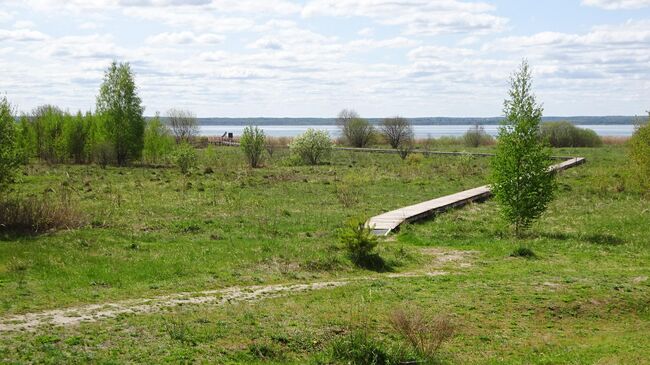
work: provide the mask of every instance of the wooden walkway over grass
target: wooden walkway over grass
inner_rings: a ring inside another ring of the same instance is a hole
[[[481,201],[489,198],[492,194],[489,185],[485,185],[420,203],[384,213],[369,219],[366,225],[372,228],[374,233],[378,235],[386,235],[400,226],[403,222],[413,222],[421,219],[426,218],[453,208],[460,207],[472,202]],[[555,172],[567,169],[582,164],[586,162],[585,158],[579,157],[574,158],[570,158],[562,162],[549,167],[549,171]]]

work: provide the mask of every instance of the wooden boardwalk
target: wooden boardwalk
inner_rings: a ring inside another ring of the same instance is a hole
[[[463,206],[471,202],[480,201],[487,199],[492,195],[489,185],[486,185],[467,190],[409,206],[388,212],[382,214],[371,218],[366,222],[366,226],[371,227],[376,235],[386,235],[398,228],[402,223],[416,221],[445,211],[449,209]],[[549,167],[549,171],[555,172],[567,169],[582,164],[586,162],[585,158],[579,157],[567,159],[567,160]]]

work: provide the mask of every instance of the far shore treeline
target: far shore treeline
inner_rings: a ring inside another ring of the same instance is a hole
[[[197,118],[197,123],[204,126],[219,125],[238,125],[245,126],[251,124],[260,126],[277,125],[336,125],[337,118],[284,117],[249,117],[241,118],[219,117],[205,117],[201,118]],[[542,117],[542,123],[547,122],[566,121],[578,125],[632,125],[638,123],[639,117],[635,116],[571,116],[567,117],[555,116]],[[502,122],[503,117],[417,117],[413,118],[408,118],[412,125],[498,125]],[[383,122],[384,118],[364,118],[373,125],[379,125]],[[166,117],[161,117],[161,120],[165,121]]]

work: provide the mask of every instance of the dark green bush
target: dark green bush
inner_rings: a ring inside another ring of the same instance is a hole
[[[344,244],[349,253],[351,258],[355,263],[359,263],[373,254],[374,250],[378,243],[378,239],[372,232],[371,228],[365,226],[365,222],[361,219],[355,218],[348,221],[345,227],[339,230],[339,241]]]
[[[540,130],[541,138],[553,147],[598,147],[602,145],[602,140],[593,130],[576,127],[576,126],[569,122],[548,122],[542,124]]]
[[[513,251],[510,255],[512,257],[535,258],[536,258],[536,254],[530,249],[525,247],[519,247]]]

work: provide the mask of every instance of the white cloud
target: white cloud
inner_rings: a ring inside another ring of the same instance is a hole
[[[95,22],[84,22],[80,24],[79,25],[79,29],[86,30],[92,30],[97,29],[101,26]]]
[[[582,4],[588,6],[592,6],[601,8],[609,10],[630,9],[638,9],[646,7],[650,7],[650,0],[582,0]]]
[[[0,29],[0,41],[28,42],[40,41],[48,39],[48,36],[38,31],[27,29],[18,29],[12,30]]]
[[[369,27],[365,27],[358,31],[357,35],[368,37],[368,36],[372,36],[374,33],[374,29]]]
[[[185,44],[218,44],[224,42],[225,36],[211,33],[205,33],[197,34],[187,31],[182,32],[165,32],[147,38],[146,42],[150,44],[170,45]]]
[[[475,33],[482,34],[500,31],[504,30],[508,19],[491,14],[495,9],[492,5],[482,2],[464,2],[456,0],[442,0],[438,1],[418,0],[403,1],[385,0],[368,0],[364,1],[348,0],[313,0],[306,4],[302,11],[303,17],[309,17],[321,15],[343,17],[355,16],[371,18],[384,25],[394,25],[402,27],[406,34],[418,34],[433,35],[449,33]]]
[[[3,22],[11,20],[14,17],[9,13],[5,11],[1,10],[0,10],[0,22]]]

